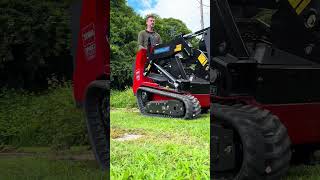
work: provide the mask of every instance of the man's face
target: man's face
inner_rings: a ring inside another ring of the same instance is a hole
[[[154,28],[155,22],[155,18],[151,17],[149,17],[146,22],[148,28],[149,27]]]

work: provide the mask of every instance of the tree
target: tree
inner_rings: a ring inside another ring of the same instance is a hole
[[[21,1],[17,0],[2,0],[0,3],[0,72],[7,77],[1,80],[6,82],[2,84],[7,84],[12,87],[32,89],[39,84],[39,80],[46,81],[47,78],[58,69],[52,69],[56,63],[66,67],[73,63],[70,54],[70,40],[71,36],[69,26],[70,15],[68,13],[67,3],[57,2],[56,1],[30,0]]]
[[[167,18],[161,19],[159,16],[156,21],[157,26],[157,30],[160,35],[161,35],[163,42],[168,42],[174,38],[176,36],[182,34],[187,34],[191,32],[182,21],[177,19],[171,18]]]

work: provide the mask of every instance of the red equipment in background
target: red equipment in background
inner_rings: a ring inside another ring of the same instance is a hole
[[[102,168],[108,170],[109,168],[109,147],[110,129],[109,105],[110,83],[110,50],[108,41],[109,33],[109,14],[110,2],[106,0],[80,0],[73,4],[72,9],[72,51],[74,59],[74,67],[73,86],[74,96],[77,106],[83,107],[86,113],[86,119],[88,132],[88,136],[90,140],[92,149],[98,162]]]
[[[87,88],[90,83],[96,80],[110,80],[110,52],[108,40],[109,28],[109,2],[104,0],[105,1],[101,1],[96,0],[92,1],[88,0],[83,0],[81,8],[81,16],[78,17],[80,20],[79,24],[73,24],[74,31],[77,37],[73,41],[73,49],[76,49],[74,56],[75,60],[74,74],[73,78],[74,86],[74,96],[77,103],[83,103],[85,99],[85,93]],[[77,7],[79,8],[79,3]]]

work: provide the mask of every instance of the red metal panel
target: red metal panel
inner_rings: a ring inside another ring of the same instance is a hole
[[[109,27],[109,10],[110,6],[109,1],[105,0],[82,0],[82,6],[80,24],[80,29],[78,37],[77,51],[76,58],[76,68],[74,71],[74,96],[77,102],[83,102],[85,94],[86,89],[89,83],[99,78],[104,78],[109,79],[110,73],[110,50],[108,41]]]
[[[202,108],[210,108],[210,94],[191,94],[198,99]]]
[[[152,100],[155,101],[168,100],[172,100],[173,98],[168,97],[159,95],[157,94],[153,94],[152,96]]]
[[[134,75],[134,79],[132,89],[133,87],[133,92],[135,95],[139,87],[141,87],[142,83],[150,83],[154,82],[151,79],[143,75],[144,71],[144,67],[146,62],[147,62],[147,53],[146,49],[142,49],[137,53],[136,57],[135,66]],[[154,87],[158,85],[156,84],[152,85],[150,84],[149,87]]]
[[[306,104],[294,104],[272,105],[262,105],[262,107],[266,108],[279,117],[283,124],[287,127],[288,133],[290,137],[293,144],[313,144],[320,143],[320,117],[318,113],[320,113],[320,103],[310,103]]]

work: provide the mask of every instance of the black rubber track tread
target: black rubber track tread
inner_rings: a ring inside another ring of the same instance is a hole
[[[137,103],[141,113],[144,115],[158,117],[178,118],[189,119],[194,119],[198,117],[201,113],[201,108],[200,103],[197,98],[189,94],[188,95],[169,92],[156,89],[148,87],[140,87],[137,92]],[[156,114],[148,113],[143,109],[145,108],[142,101],[141,96],[142,91],[148,92],[149,93],[156,94],[176,99],[177,100],[182,101],[185,107],[185,115],[182,117],[178,117],[172,116],[165,114]]]
[[[103,80],[95,81],[89,87],[87,91],[85,105],[86,119],[88,134],[92,149],[96,159],[100,166],[104,170],[109,170],[109,159],[110,161],[109,150],[110,145],[109,138],[109,122],[110,118],[109,109],[110,109],[109,102],[110,101],[109,94],[110,90],[105,88],[107,82]]]
[[[288,169],[291,158],[291,142],[286,129],[277,116],[273,115],[270,111],[264,109],[260,109],[257,107],[246,105],[237,109],[248,111],[247,112],[254,114],[263,121],[256,121],[263,124],[260,125],[263,129],[263,133],[265,138],[264,140],[266,147],[267,151],[265,153],[265,159],[273,170],[268,176],[267,179],[280,179],[281,175],[282,174],[278,172],[284,171]],[[271,147],[273,149],[268,149]]]
[[[291,144],[290,139],[288,136],[286,128],[282,124],[278,118],[269,111],[264,109],[260,109],[257,107],[246,105],[237,109],[243,110],[249,113],[253,114],[258,118],[257,122],[261,123],[261,126],[263,130],[264,137],[264,141],[267,148],[266,149],[265,156],[266,166],[270,166],[272,170],[266,177],[266,179],[280,179],[283,172],[287,170],[289,166],[291,157],[291,147],[290,149]]]
[[[284,175],[289,167],[291,156],[291,142],[286,129],[277,116],[273,115],[270,111],[253,106],[237,104],[230,106],[217,104],[213,104],[213,117],[217,120],[229,121],[228,124],[239,129],[244,128],[248,131],[241,136],[248,138],[240,138],[250,142],[245,144],[247,153],[252,154],[244,161],[240,172],[232,179],[241,180],[247,179],[252,180],[258,179],[265,180],[278,180]],[[258,157],[253,154],[255,148],[260,145],[263,145],[263,154]],[[255,142],[258,144],[253,144],[251,139],[260,139],[261,142]],[[259,167],[255,165],[263,163],[264,169],[259,169]],[[230,174],[224,176],[230,179]],[[258,133],[260,137],[255,137]],[[267,173],[267,169],[272,170]],[[248,137],[246,133],[250,134]]]
[[[255,131],[248,131],[248,129],[255,129],[260,128],[256,124],[252,123],[252,116],[249,116],[241,111],[235,109],[228,106],[217,106],[213,107],[214,121],[218,120],[227,121],[232,124],[241,122],[241,124],[246,124],[239,127],[238,129],[241,135],[242,135],[241,139],[245,139],[243,146],[246,150],[244,154],[245,158],[242,166],[242,170],[238,173],[237,177],[234,178],[232,174],[229,173],[225,174],[218,174],[217,172],[213,172],[215,177],[221,179],[223,175],[223,177],[228,180],[233,179],[259,179],[259,174],[263,173],[264,162],[260,160],[264,153],[262,143],[263,138],[261,134]],[[248,138],[253,135],[256,138]],[[232,118],[232,121],[227,120]],[[253,161],[255,163],[249,163]]]

